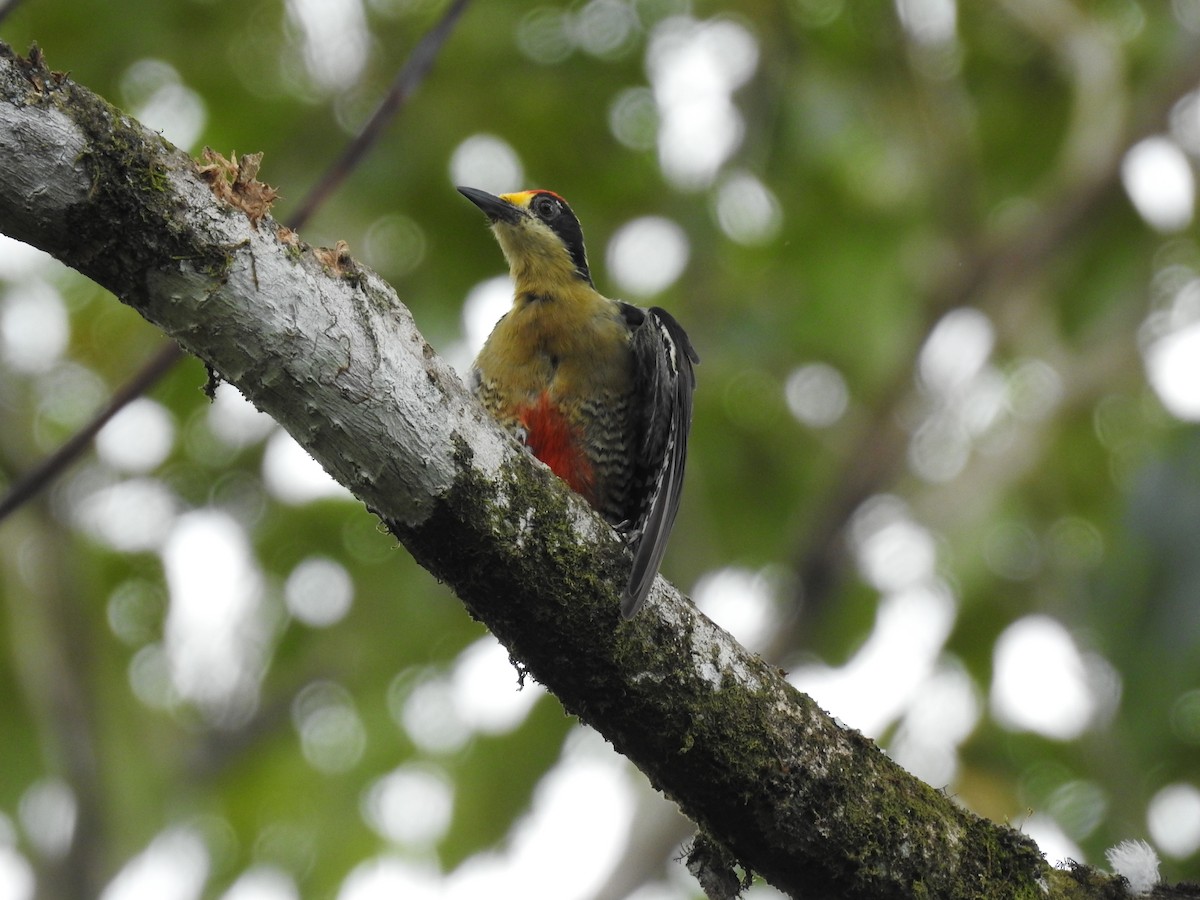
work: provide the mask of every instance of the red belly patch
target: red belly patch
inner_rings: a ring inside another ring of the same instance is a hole
[[[519,419],[526,432],[526,444],[534,455],[590,502],[594,502],[594,475],[591,464],[582,448],[580,437],[557,406],[543,393],[536,404],[523,408],[519,413]]]

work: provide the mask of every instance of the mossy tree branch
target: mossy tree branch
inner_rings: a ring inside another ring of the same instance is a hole
[[[251,203],[216,196],[192,159],[82,87],[48,70],[36,54],[26,61],[0,46],[0,231],[46,250],[112,292],[201,359],[283,425],[326,469],[381,517],[419,562],[454,589],[468,609],[504,642],[519,665],[555,693],[565,707],[601,732],[704,829],[706,856],[731,857],[790,894],[810,898],[992,898],[1092,896],[1073,875],[1050,868],[1029,838],[971,814],[903,771],[861,735],[837,724],[760,659],[748,653],[661,579],[646,610],[628,623],[616,611],[629,557],[618,537],[577,497],[492,425],[448,366],[433,352],[390,287],[343,252],[311,249]]]

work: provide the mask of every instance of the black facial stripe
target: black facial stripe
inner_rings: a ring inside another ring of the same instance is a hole
[[[568,205],[554,194],[544,193],[535,197],[530,205],[531,210],[542,221],[562,240],[580,277],[590,284],[591,280],[586,254],[582,229],[578,220]]]
[[[568,211],[564,214],[559,216],[556,220],[554,229],[564,242],[579,274],[587,281],[591,282],[582,230],[575,216]]]

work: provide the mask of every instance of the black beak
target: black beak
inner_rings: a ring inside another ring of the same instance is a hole
[[[525,215],[524,211],[499,197],[482,190],[469,187],[457,187],[458,191],[483,211],[488,217],[491,222],[504,222],[508,224],[517,224]]]

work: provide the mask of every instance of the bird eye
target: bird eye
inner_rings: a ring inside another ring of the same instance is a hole
[[[533,209],[536,215],[545,220],[549,220],[555,217],[560,210],[558,202],[552,197],[543,194],[536,197],[533,202]]]

